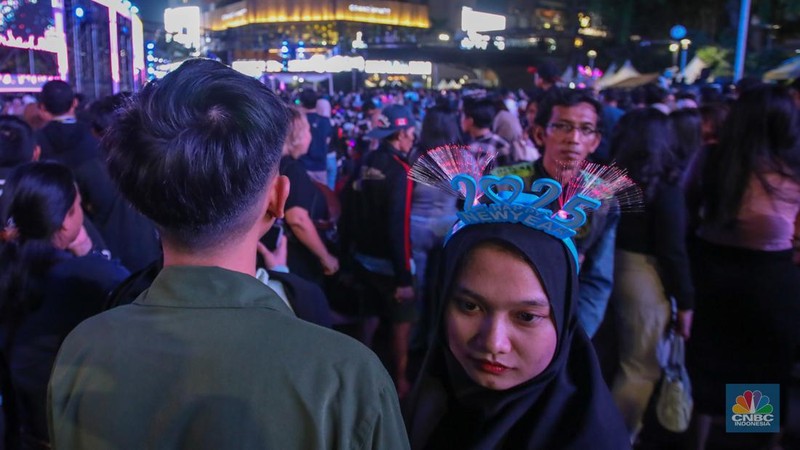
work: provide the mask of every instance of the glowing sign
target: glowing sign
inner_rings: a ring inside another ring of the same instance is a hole
[[[6,32],[0,35],[0,46],[22,49],[47,52],[56,54],[59,78],[66,79],[68,70],[68,58],[64,25],[63,7],[62,0],[53,0],[49,2],[9,1],[0,5],[3,14],[0,29]],[[31,74],[35,77],[45,77],[48,75]],[[19,89],[26,89],[21,84]]]
[[[0,92],[40,92],[42,87],[45,83],[59,78],[58,76],[44,75],[16,74],[0,73]]]
[[[225,21],[231,20],[240,17],[244,16],[247,12],[247,8],[242,8],[232,12],[223,14],[221,17],[222,20]]]
[[[168,8],[164,11],[164,26],[166,32],[173,35],[172,39],[188,48],[192,48],[199,50],[201,46],[201,21],[200,8],[195,6],[186,6],[188,7]]]
[[[363,57],[335,56],[327,59],[321,55],[315,55],[306,60],[294,60],[288,61],[288,72],[305,72],[328,73],[333,73],[348,72],[354,70],[363,71],[365,66],[365,61]]]
[[[432,71],[432,63],[428,61],[410,61],[406,62],[382,60],[366,60],[362,57],[336,56],[329,58],[319,55],[315,55],[306,60],[289,60],[287,66],[288,73],[336,73],[349,72],[354,70],[374,74],[423,75],[430,75]],[[283,71],[283,65],[278,61],[271,60],[265,61],[239,60],[233,63],[232,68],[249,76],[257,77],[264,73],[275,73]]]
[[[385,7],[365,6],[353,4],[348,5],[348,10],[352,12],[383,15],[388,15],[392,12],[391,8]]]
[[[466,32],[476,32],[501,31],[506,29],[506,16],[475,11],[471,8],[467,7],[462,7],[462,22],[461,29]]]
[[[595,37],[600,37],[604,38],[608,36],[608,32],[607,31],[595,28],[579,28],[578,33],[586,36]]]
[[[364,0],[365,4],[346,2],[339,2],[311,0],[241,0],[204,13],[204,27],[218,31],[250,24],[275,23],[341,21],[423,28],[430,28],[428,5],[388,0]]]
[[[427,61],[411,61],[407,62],[376,60],[366,60],[365,73],[384,74],[424,75],[430,75],[432,72],[432,63]]]
[[[261,76],[267,69],[267,61],[257,61],[259,60],[251,61],[242,60],[238,61],[234,61],[231,66],[235,70],[246,75],[257,78]],[[278,63],[281,67],[282,67],[282,64]]]

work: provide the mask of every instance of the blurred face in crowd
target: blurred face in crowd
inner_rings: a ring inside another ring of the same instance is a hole
[[[535,120],[536,115],[538,111],[538,105],[535,101],[530,101],[527,106],[525,112],[528,125],[533,125]]]
[[[543,164],[550,176],[557,177],[565,169],[572,169],[597,149],[602,136],[597,128],[598,116],[594,107],[588,103],[579,103],[573,106],[554,106],[550,120],[545,128],[537,126],[536,133],[537,143],[544,147]]]
[[[65,249],[76,239],[83,225],[83,211],[81,205],[81,194],[77,192],[74,202],[68,211],[63,221],[60,229],[53,235],[53,245],[58,248]]]
[[[506,390],[532,379],[546,369],[554,357],[557,341],[556,327],[551,315],[550,303],[539,278],[529,264],[520,257],[494,245],[483,245],[472,252],[456,280],[445,311],[446,336],[450,350],[467,374],[476,383],[491,390]]]
[[[412,126],[403,130],[399,132],[397,141],[395,142],[395,146],[398,151],[405,153],[409,152],[413,148],[415,141],[415,127]]]
[[[288,146],[290,156],[296,160],[307,153],[312,139],[309,123],[304,113],[299,118],[293,121],[291,127],[292,127],[287,138],[286,146]]]

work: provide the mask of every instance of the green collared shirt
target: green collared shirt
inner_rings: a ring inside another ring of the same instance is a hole
[[[392,380],[374,354],[358,342],[342,334],[297,319],[278,296],[254,277],[214,267],[170,267],[163,269],[151,287],[132,304],[116,308],[84,321],[67,337],[56,360],[50,384],[49,415],[51,440],[55,448],[142,449],[146,448],[283,449],[369,448],[406,449],[408,444]]]

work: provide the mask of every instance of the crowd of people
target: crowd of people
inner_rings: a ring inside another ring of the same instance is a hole
[[[392,90],[323,94],[311,88],[279,93],[214,61],[192,60],[140,92],[85,102],[64,81],[48,81],[37,98],[6,105],[0,119],[0,383],[6,448],[276,448],[475,449],[778,448],[790,438],[781,434],[756,434],[733,442],[723,434],[727,383],[780,384],[780,426],[790,417],[788,396],[800,340],[800,103],[793,89],[749,80],[730,93],[708,88],[676,92],[656,84],[625,92],[566,89],[551,78],[527,92]],[[694,407],[691,425],[684,433],[667,433],[648,417],[664,373],[659,348],[670,330],[685,340]],[[432,183],[414,182],[423,162],[448,154],[465,155],[493,181],[520,190],[507,198],[475,181],[486,193],[475,203]],[[568,187],[588,164],[615,163],[642,191],[638,204],[604,197],[587,212],[571,206]],[[552,212],[547,219],[575,230],[566,240],[545,227],[493,220],[471,223],[459,213],[491,203],[508,207],[523,190]]]

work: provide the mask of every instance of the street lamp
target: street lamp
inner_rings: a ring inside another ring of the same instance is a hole
[[[681,62],[680,69],[681,77],[682,81],[685,81],[686,76],[685,72],[687,55],[687,50],[691,43],[691,40],[685,38],[680,40],[681,54]]]
[[[674,42],[669,45],[669,50],[672,54],[672,66],[674,67],[678,65],[678,53],[680,49],[680,44]]]

